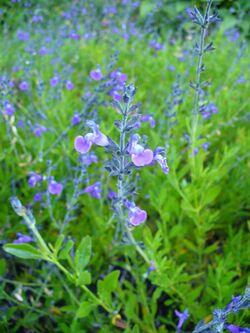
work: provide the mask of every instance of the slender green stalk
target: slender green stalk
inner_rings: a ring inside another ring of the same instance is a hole
[[[209,25],[206,21],[209,17],[212,1],[213,0],[209,0],[207,4],[206,10],[205,12],[204,23],[201,27],[200,34],[198,49],[198,57],[196,69],[195,88],[195,92],[193,105],[193,109],[191,121],[191,138],[192,156],[192,160],[194,165],[195,157],[193,153],[196,146],[197,136],[197,132],[199,121],[199,107],[201,88],[201,70],[204,53],[205,47],[205,38],[207,30]]]

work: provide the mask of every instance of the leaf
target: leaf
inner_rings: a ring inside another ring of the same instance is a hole
[[[91,255],[92,246],[91,243],[91,238],[88,236],[87,236],[83,238],[76,251],[74,262],[75,262],[76,270],[77,274],[79,275],[83,270],[89,262]]]
[[[80,305],[78,310],[77,311],[76,316],[79,318],[87,317],[94,308],[96,308],[97,304],[95,304],[85,301],[83,301]]]
[[[87,285],[91,283],[91,275],[88,271],[84,271],[82,272],[81,272],[79,276],[77,281],[78,285]]]
[[[98,295],[99,295],[101,299],[105,301],[107,304],[111,304],[111,294],[117,289],[118,285],[119,278],[120,272],[118,271],[114,271],[109,274],[102,280],[99,280],[97,286]]]
[[[6,261],[4,259],[0,259],[0,276],[4,276],[6,271]]]
[[[204,197],[203,195],[202,205],[205,206],[212,203],[219,194],[221,190],[221,187],[219,186],[214,186],[212,187],[206,191],[204,191]]]
[[[3,247],[6,252],[11,254],[17,257],[24,259],[41,259],[42,257],[39,251],[35,248],[29,244],[5,244]]]
[[[54,248],[54,254],[57,255],[59,251],[64,240],[65,236],[63,234],[59,236],[56,241]]]
[[[59,255],[59,259],[66,259],[68,255],[74,244],[75,243],[71,240],[69,240],[66,244],[64,248],[60,251]]]

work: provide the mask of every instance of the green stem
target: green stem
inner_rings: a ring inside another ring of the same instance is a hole
[[[199,49],[198,60],[196,68],[195,90],[194,100],[193,107],[193,112],[191,128],[191,138],[192,154],[191,152],[192,158],[192,162],[194,166],[195,157],[193,152],[196,147],[197,134],[197,130],[199,121],[199,113],[200,91],[200,86],[201,68],[203,59],[204,51],[205,36],[208,28],[208,22],[201,27],[201,30],[199,42]],[[205,14],[205,18],[208,18],[212,2],[212,0],[208,0],[207,6]]]

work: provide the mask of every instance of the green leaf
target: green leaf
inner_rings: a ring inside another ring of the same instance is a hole
[[[6,261],[4,259],[0,259],[0,276],[4,276],[6,271]]]
[[[68,255],[74,244],[75,243],[71,240],[69,240],[66,244],[64,248],[60,251],[59,255],[59,259],[66,259]]]
[[[79,275],[83,270],[89,262],[91,255],[92,246],[91,245],[91,238],[88,236],[87,236],[83,238],[76,251],[74,262],[75,262],[76,270],[77,274]]]
[[[57,255],[60,249],[65,237],[62,233],[57,239],[54,247],[54,254]]]
[[[107,304],[111,304],[111,298],[112,292],[113,292],[117,289],[118,285],[119,278],[120,272],[118,271],[114,271],[109,274],[102,280],[99,280],[97,286],[98,295],[99,295],[101,299],[105,301]]]
[[[78,310],[76,314],[77,317],[80,318],[87,317],[94,308],[96,308],[97,305],[86,301],[83,301],[80,305]]]
[[[35,248],[29,244],[5,244],[3,247],[6,252],[11,254],[17,257],[25,259],[41,259],[42,257],[39,251]]]
[[[91,283],[91,275],[88,271],[84,271],[82,272],[81,272],[79,276],[77,281],[78,285],[87,285]]]

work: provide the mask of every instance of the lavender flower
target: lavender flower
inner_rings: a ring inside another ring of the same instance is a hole
[[[186,308],[183,313],[182,313],[177,310],[175,310],[175,313],[177,317],[179,317],[178,327],[177,325],[178,330],[180,330],[182,328],[183,324],[185,321],[189,316],[188,310]]]
[[[161,166],[162,170],[165,174],[168,174],[169,172],[169,166],[168,168],[166,157],[162,155],[165,154],[165,149],[160,147],[157,147],[154,151],[153,163],[156,162]]]
[[[128,210],[128,215],[130,224],[134,226],[137,226],[145,222],[147,218],[147,212],[144,210],[143,210],[136,206],[134,202],[131,202],[127,200],[125,204]]]
[[[93,133],[87,133],[84,137],[82,136],[77,136],[75,139],[74,144],[75,150],[82,154],[84,154],[88,152],[93,144],[95,144],[99,146],[107,146],[109,143],[107,136],[103,134],[103,133],[99,131],[99,126],[93,121],[88,121],[87,124],[93,131]]]
[[[28,183],[29,187],[33,188],[34,187],[38,184],[37,183],[41,182],[43,179],[44,178],[40,175],[34,172],[31,172],[29,175]]]
[[[90,154],[86,155],[82,155],[80,156],[80,160],[83,165],[89,166],[93,163],[97,163],[98,161],[98,159],[96,155],[92,152]]]
[[[53,87],[55,87],[59,82],[59,77],[58,76],[54,76],[50,81],[50,85]]]
[[[39,192],[38,192],[34,195],[33,200],[33,201],[38,202],[42,201],[43,193]]]
[[[35,136],[40,138],[41,137],[43,133],[47,132],[48,130],[45,126],[37,124],[33,130],[33,132],[35,135]]]
[[[14,114],[15,110],[15,108],[8,102],[6,102],[5,105],[4,110],[4,114],[10,116],[12,116]]]
[[[71,124],[74,126],[79,124],[81,120],[79,113],[76,112],[73,116],[71,120]]]
[[[95,184],[87,186],[84,190],[83,193],[88,193],[93,197],[99,199],[101,198],[101,184],[100,182],[96,182]]]
[[[12,242],[14,243],[12,244],[19,244],[26,243],[34,241],[33,240],[30,236],[22,234],[23,233],[18,233],[16,234],[18,238]]]
[[[140,117],[140,121],[143,122],[149,122],[152,129],[153,128],[155,127],[155,121],[152,116],[153,115],[143,115]]]
[[[137,134],[133,134],[131,137],[128,148],[128,151],[131,156],[132,162],[137,166],[145,166],[150,164],[153,160],[153,151],[149,149],[143,149],[145,148],[137,143],[140,141],[140,136]]]
[[[69,90],[73,90],[74,88],[74,84],[69,80],[68,79],[65,83],[66,89]]]
[[[25,81],[22,81],[19,85],[19,89],[23,91],[25,91],[29,90],[29,83]]]
[[[49,193],[53,194],[54,195],[60,195],[63,189],[63,185],[59,183],[54,180],[51,180],[48,185],[48,189]]]
[[[226,326],[227,330],[233,333],[250,333],[250,329],[245,327],[241,327],[231,324],[230,324]]]
[[[29,33],[24,31],[18,31],[17,34],[18,39],[21,41],[28,41],[29,37]]]
[[[101,71],[99,66],[96,66],[98,67],[94,70],[91,70],[90,75],[90,76],[93,80],[98,81],[102,79],[103,77],[103,75]]]

